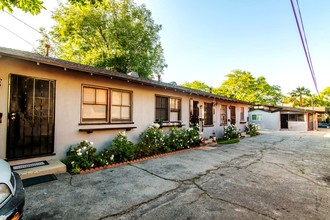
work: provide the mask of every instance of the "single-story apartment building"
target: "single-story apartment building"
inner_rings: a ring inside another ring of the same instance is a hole
[[[248,115],[249,115],[249,122],[256,124],[262,129],[277,130],[302,131],[313,130],[317,128],[317,112],[310,109],[296,108],[284,106],[259,105],[258,105],[250,107]]]
[[[315,111],[317,113],[317,117],[318,123],[324,122],[326,119],[328,115],[327,115],[326,111],[326,107],[322,106],[323,107],[316,106],[318,107],[301,107],[301,108]]]
[[[75,145],[84,140],[92,141],[99,151],[109,146],[113,138],[121,131],[125,131],[130,141],[137,142],[140,134],[155,122],[160,123],[163,130],[169,130],[172,126],[188,128],[192,122],[199,124],[203,137],[207,138],[215,134],[218,138],[223,135],[224,127],[230,124],[234,124],[243,132],[247,121],[249,103],[179,86],[169,83],[141,78],[137,76],[115,72],[23,51],[0,47],[0,157],[11,161],[30,162],[42,160],[64,159],[70,146]]]

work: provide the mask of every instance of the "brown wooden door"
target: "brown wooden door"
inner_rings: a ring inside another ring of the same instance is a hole
[[[190,125],[194,126],[199,124],[199,103],[198,101],[190,100]]]
[[[234,106],[230,106],[230,116],[231,124],[234,125],[236,124],[236,107]]]
[[[55,95],[55,81],[34,78],[16,75],[10,75],[10,103],[8,117],[7,148],[7,159],[13,159],[24,158],[50,154],[54,153],[54,139]]]
[[[281,129],[288,129],[288,123],[289,115],[287,114],[281,114]]]
[[[308,114],[308,130],[313,130],[313,115],[312,114]]]

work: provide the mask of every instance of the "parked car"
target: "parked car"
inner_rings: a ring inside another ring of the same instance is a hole
[[[22,181],[20,177],[17,173],[13,172],[12,171],[10,166],[7,162],[0,158],[0,216],[0,220],[15,220],[22,219],[23,214],[23,210],[25,202],[25,192]]]
[[[330,128],[330,125],[327,123],[321,122],[323,123],[318,123],[318,127],[321,128]]]

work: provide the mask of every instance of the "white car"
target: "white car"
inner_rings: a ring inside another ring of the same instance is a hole
[[[7,162],[0,158],[0,220],[15,220],[22,219],[22,215],[25,202],[25,192],[22,181],[18,174],[12,171],[10,166]]]

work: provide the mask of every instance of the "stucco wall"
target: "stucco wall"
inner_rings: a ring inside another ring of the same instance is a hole
[[[306,131],[308,130],[307,123],[306,121],[288,121],[288,130],[293,131]]]
[[[264,111],[262,110],[253,110],[248,113],[249,117],[249,122],[256,124],[262,129],[276,130],[280,130],[280,112],[272,112],[274,113]],[[252,115],[262,115],[262,120],[252,120]]]
[[[167,90],[163,88],[156,88],[124,81],[115,80],[108,78],[70,70],[66,70],[60,67],[54,67],[42,64],[38,65],[34,62],[24,61],[3,57],[0,60],[0,78],[2,79],[0,89],[0,111],[3,115],[2,123],[0,125],[0,158],[6,158],[7,113],[8,106],[9,102],[8,98],[9,94],[9,79],[10,73],[26,76],[51,80],[55,80],[56,84],[55,119],[55,143],[54,150],[57,155],[46,158],[55,159],[61,159],[65,158],[67,150],[71,145],[75,145],[83,140],[88,140],[94,142],[94,145],[100,150],[107,147],[120,130],[113,130],[95,131],[90,134],[86,132],[79,131],[79,129],[92,128],[101,128],[125,126],[129,125],[116,125],[111,124],[97,125],[80,125],[81,97],[82,85],[88,85],[119,89],[132,91],[133,111],[132,115],[134,124],[129,124],[137,128],[126,132],[130,141],[137,142],[139,135],[149,126],[155,121],[155,94],[160,95],[171,96],[181,98],[182,121],[186,129],[189,125],[189,107],[190,99],[198,100],[202,108],[205,102],[213,102],[210,98],[202,96],[190,96],[189,94]],[[219,138],[223,132],[223,127],[220,127],[220,116],[219,109],[221,104],[219,100],[214,108],[213,115],[213,126],[204,127],[203,137],[208,137],[215,132]],[[247,116],[247,105],[227,102],[226,105],[236,105],[236,115],[239,129],[243,129],[246,124],[240,124],[239,115],[239,106],[244,106]],[[228,117],[230,112],[228,109]]]

